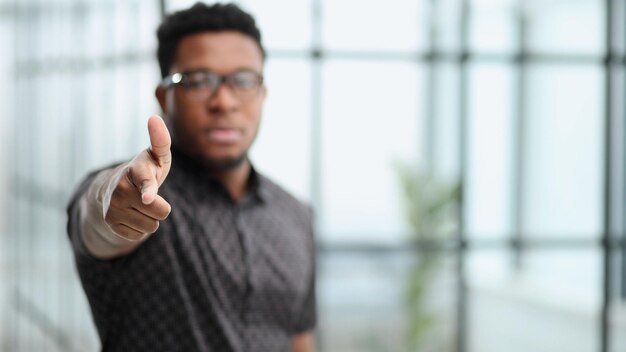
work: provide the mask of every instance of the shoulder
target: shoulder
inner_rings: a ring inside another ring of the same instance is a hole
[[[261,195],[270,206],[285,214],[292,214],[309,224],[312,222],[313,214],[313,210],[310,204],[299,199],[279,185],[275,181],[264,175],[258,174],[261,189]]]

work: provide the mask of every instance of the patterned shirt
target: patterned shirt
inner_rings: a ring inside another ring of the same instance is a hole
[[[246,193],[238,203],[233,202],[224,186],[211,177],[194,162],[174,150],[172,168],[159,192],[172,206],[171,213],[155,233],[131,254],[111,260],[99,260],[89,254],[81,240],[79,225],[80,209],[78,200],[88,188],[97,172],[91,173],[79,187],[68,207],[68,230],[80,279],[87,296],[104,351],[290,351],[292,335],[312,330],[316,322],[314,241],[311,210],[258,172],[252,171]]]

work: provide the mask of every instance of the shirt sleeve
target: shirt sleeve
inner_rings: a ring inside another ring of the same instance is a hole
[[[295,324],[293,333],[296,334],[313,331],[317,323],[317,308],[316,285],[316,246],[313,225],[313,214],[311,209],[309,207],[309,234],[310,232],[309,240],[307,244],[310,255],[311,266],[312,270],[311,271],[307,293],[304,297],[299,316]]]
[[[85,207],[81,205],[81,201],[88,191],[91,184],[101,169],[88,175],[78,187],[71,199],[67,208],[68,219],[67,226],[67,231],[74,256],[76,266],[82,286],[87,296],[93,316],[101,341],[105,341],[106,334],[109,318],[112,299],[111,294],[116,283],[116,277],[112,274],[119,261],[118,259],[110,260],[103,260],[93,257],[88,251],[82,239],[81,232],[81,220],[82,212],[86,211]]]
[[[300,316],[294,327],[294,334],[302,333],[314,330],[317,322],[317,314],[315,284],[315,278],[313,278],[308,292],[304,300]]]
[[[91,184],[95,178],[96,174],[92,173],[81,183],[73,195],[68,205],[67,210],[68,219],[67,230],[71,245],[76,258],[81,257],[89,256],[89,255],[81,237],[80,219],[86,209],[81,209],[81,201],[86,194]]]
[[[94,220],[86,217],[92,216],[93,212],[101,211],[97,205],[90,203],[87,199],[89,192],[95,192],[89,188],[102,171],[109,170],[109,168],[93,172],[87,176],[79,186],[73,195],[67,207],[68,220],[67,227],[67,232],[75,255],[77,259],[84,259],[98,263],[109,263],[109,261],[99,259],[91,255],[87,249],[82,237],[83,227],[87,221]],[[95,225],[102,226],[99,224],[90,224]]]

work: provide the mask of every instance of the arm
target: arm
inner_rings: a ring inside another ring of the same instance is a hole
[[[87,250],[95,257],[101,259],[111,259],[131,252],[157,230],[160,220],[164,220],[170,212],[170,205],[156,193],[168,173],[171,164],[170,137],[166,127],[161,119],[152,117],[148,123],[151,145],[150,151],[143,151],[131,161],[116,168],[102,171],[96,177],[85,194],[79,199],[80,213],[80,234]]]
[[[292,340],[292,352],[315,352],[313,333],[311,332],[305,332],[295,335]]]

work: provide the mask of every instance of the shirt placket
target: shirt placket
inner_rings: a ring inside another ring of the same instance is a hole
[[[235,218],[236,230],[240,239],[243,253],[242,254],[244,263],[245,281],[245,288],[242,296],[240,317],[242,325],[242,338],[244,351],[253,351],[253,346],[249,343],[251,342],[248,336],[249,325],[251,316],[251,299],[253,292],[252,278],[253,270],[251,255],[250,233],[247,229],[245,222],[246,206],[247,202],[243,202],[235,207]]]

